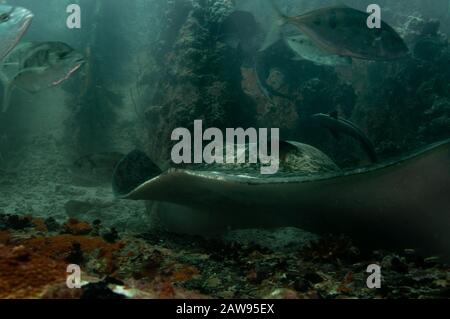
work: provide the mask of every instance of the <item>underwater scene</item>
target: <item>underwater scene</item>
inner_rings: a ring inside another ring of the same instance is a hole
[[[66,0],[0,0],[0,299],[378,299],[450,299],[450,0]],[[176,313],[208,316],[209,308],[184,305]],[[225,313],[272,313],[263,305],[251,309],[225,308]]]

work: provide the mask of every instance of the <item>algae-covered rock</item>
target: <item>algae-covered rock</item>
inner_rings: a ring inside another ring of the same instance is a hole
[[[241,74],[240,70],[243,58],[239,49],[220,41],[219,24],[227,14],[231,13],[231,1],[177,1],[172,10],[168,10],[168,16],[177,16],[168,21],[168,25],[162,35],[165,40],[160,49],[159,60],[161,67],[157,72],[161,75],[152,104],[147,107],[147,115],[149,136],[148,153],[153,160],[158,163],[164,163],[169,160],[172,143],[170,138],[173,130],[179,127],[184,127],[191,129],[195,120],[202,119],[207,127],[216,127],[221,128],[242,126],[247,127],[253,125],[253,101],[243,91],[241,85]]]

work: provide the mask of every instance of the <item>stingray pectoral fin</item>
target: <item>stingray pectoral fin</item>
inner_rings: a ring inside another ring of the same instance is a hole
[[[214,218],[213,214],[230,217],[229,223],[239,228],[240,218],[245,227],[249,227],[249,220],[252,219],[255,227],[264,226],[295,226],[318,233],[346,233],[357,242],[375,246],[386,244],[390,247],[396,246],[422,249],[429,253],[434,252],[450,254],[450,141],[445,141],[399,161],[332,176],[317,175],[279,178],[255,178],[208,172],[201,172],[182,170],[171,170],[140,185],[123,197],[127,199],[140,200],[151,200],[169,202],[209,212],[208,218]]]
[[[114,193],[117,197],[121,197],[132,191],[141,184],[161,174],[161,171],[146,154],[139,150],[135,150],[128,154],[122,159],[119,162],[115,168],[112,181],[112,185]]]

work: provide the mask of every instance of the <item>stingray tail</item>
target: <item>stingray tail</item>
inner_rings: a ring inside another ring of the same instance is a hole
[[[318,124],[322,125],[328,129],[332,134],[332,135],[337,137],[340,134],[345,134],[349,136],[358,141],[361,146],[366,153],[370,160],[375,163],[379,161],[376,153],[375,148],[372,142],[362,130],[350,121],[343,119],[339,117],[337,112],[333,112],[329,114],[321,114],[321,113],[311,116],[311,120],[317,121]]]
[[[378,156],[375,150],[375,148],[372,142],[367,136],[360,134],[358,136],[358,140],[366,153],[370,159],[373,163],[377,163],[379,161]]]

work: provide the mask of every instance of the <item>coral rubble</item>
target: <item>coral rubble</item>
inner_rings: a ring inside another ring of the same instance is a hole
[[[96,235],[66,233],[66,226],[62,226],[56,231],[43,231],[40,222],[23,230],[8,229],[0,231],[0,298],[71,298],[102,299],[125,298],[271,298],[294,299],[343,298],[449,298],[450,268],[435,257],[422,258],[411,249],[396,253],[381,251],[362,253],[345,237],[328,237],[314,241],[300,249],[295,247],[290,253],[252,243],[241,244],[232,242],[204,240],[200,238],[164,233],[135,235],[124,233],[117,234],[120,238],[111,243]],[[379,263],[383,270],[382,288],[373,290],[366,288],[367,264]],[[67,264],[77,263],[82,270],[82,289],[70,289],[66,287]]]

